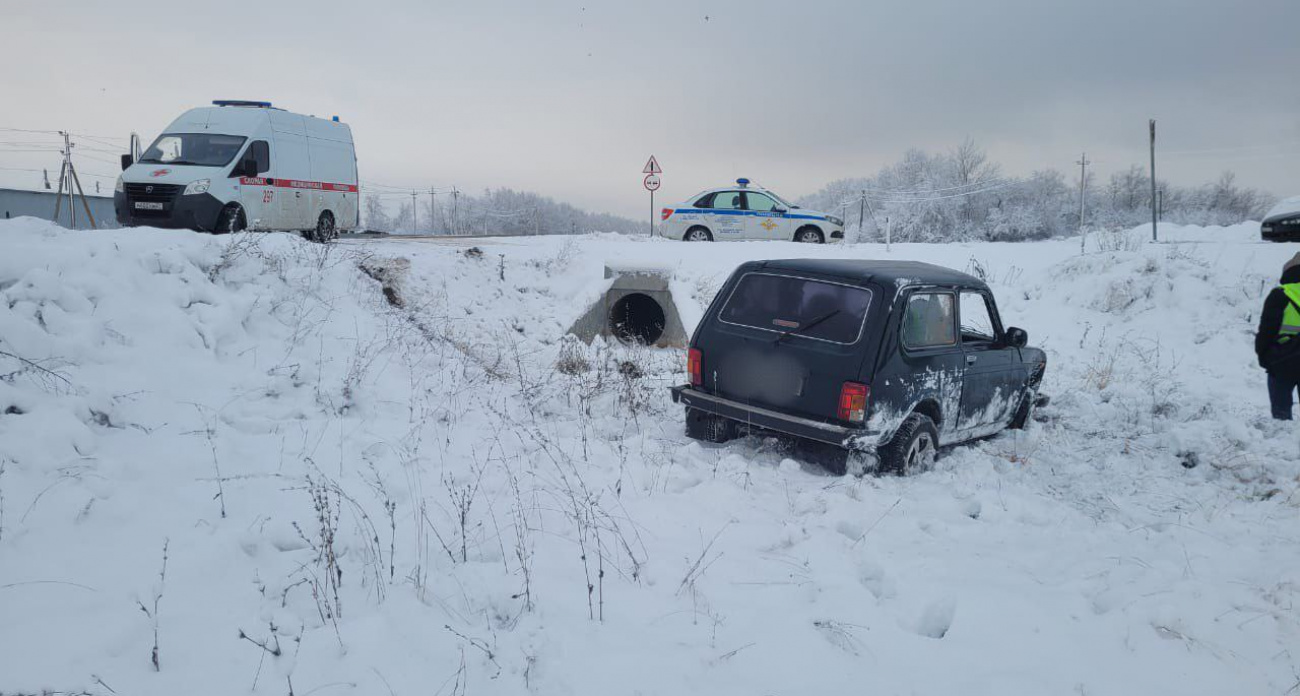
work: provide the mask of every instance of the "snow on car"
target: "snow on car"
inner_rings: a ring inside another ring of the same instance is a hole
[[[1267,241],[1300,241],[1300,195],[1282,200],[1266,213],[1261,223],[1261,238]]]
[[[671,239],[686,241],[777,240],[820,243],[842,240],[844,235],[843,220],[825,213],[790,204],[772,191],[751,184],[748,179],[741,178],[736,180],[736,186],[706,190],[675,206],[663,208],[656,234]]]

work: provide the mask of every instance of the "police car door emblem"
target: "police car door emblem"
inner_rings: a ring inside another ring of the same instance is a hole
[[[760,226],[761,226],[767,230],[770,231],[776,227],[778,227],[776,223],[769,219],[762,222]]]

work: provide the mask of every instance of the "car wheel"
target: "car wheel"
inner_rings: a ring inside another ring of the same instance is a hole
[[[694,242],[702,242],[713,241],[713,237],[707,228],[698,226],[688,229],[683,238],[683,241]]]
[[[1007,427],[1008,429],[1019,430],[1025,429],[1032,417],[1035,406],[1038,399],[1034,393],[1030,392],[1024,396],[1021,403]]]
[[[824,239],[822,233],[814,227],[806,227],[800,229],[795,236],[795,241],[803,243],[815,243],[819,244],[824,243]]]
[[[693,439],[716,443],[724,443],[735,438],[736,432],[731,421],[725,418],[690,408],[686,408],[686,435]]]
[[[312,241],[323,243],[334,242],[337,238],[338,234],[333,215],[328,211],[323,211],[318,219],[317,225],[315,229],[309,233],[308,238]]]
[[[242,231],[246,228],[246,221],[243,209],[236,205],[231,205],[222,210],[217,223],[213,230],[213,234],[227,234]]]
[[[932,468],[938,455],[938,434],[934,422],[927,416],[914,412],[903,423],[890,441],[879,450],[880,466],[882,471],[906,476],[924,472]]]

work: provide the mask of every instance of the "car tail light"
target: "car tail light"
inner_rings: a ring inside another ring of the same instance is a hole
[[[865,384],[854,382],[844,382],[840,394],[839,400],[838,417],[845,421],[860,423],[865,420],[866,405],[869,392],[869,387]]]
[[[702,355],[701,351],[695,348],[691,348],[688,352],[687,368],[690,378],[690,384],[693,386],[701,386],[703,383]]]
[[[675,211],[671,208],[663,208],[661,212],[661,220],[667,220]]]

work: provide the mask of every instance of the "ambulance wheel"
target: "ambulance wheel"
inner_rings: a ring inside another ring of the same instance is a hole
[[[338,233],[332,213],[328,211],[323,211],[320,216],[315,229],[309,233],[309,239],[316,242],[323,243],[333,242],[337,239]]]
[[[695,242],[708,241],[713,241],[713,237],[708,229],[700,226],[696,226],[687,230],[682,241]]]
[[[227,234],[242,231],[246,228],[246,220],[244,212],[240,206],[236,205],[230,205],[223,209],[213,230],[213,234]]]
[[[824,239],[822,233],[814,227],[804,227],[797,231],[795,237],[795,242],[808,243],[815,243],[819,244],[824,243]]]

